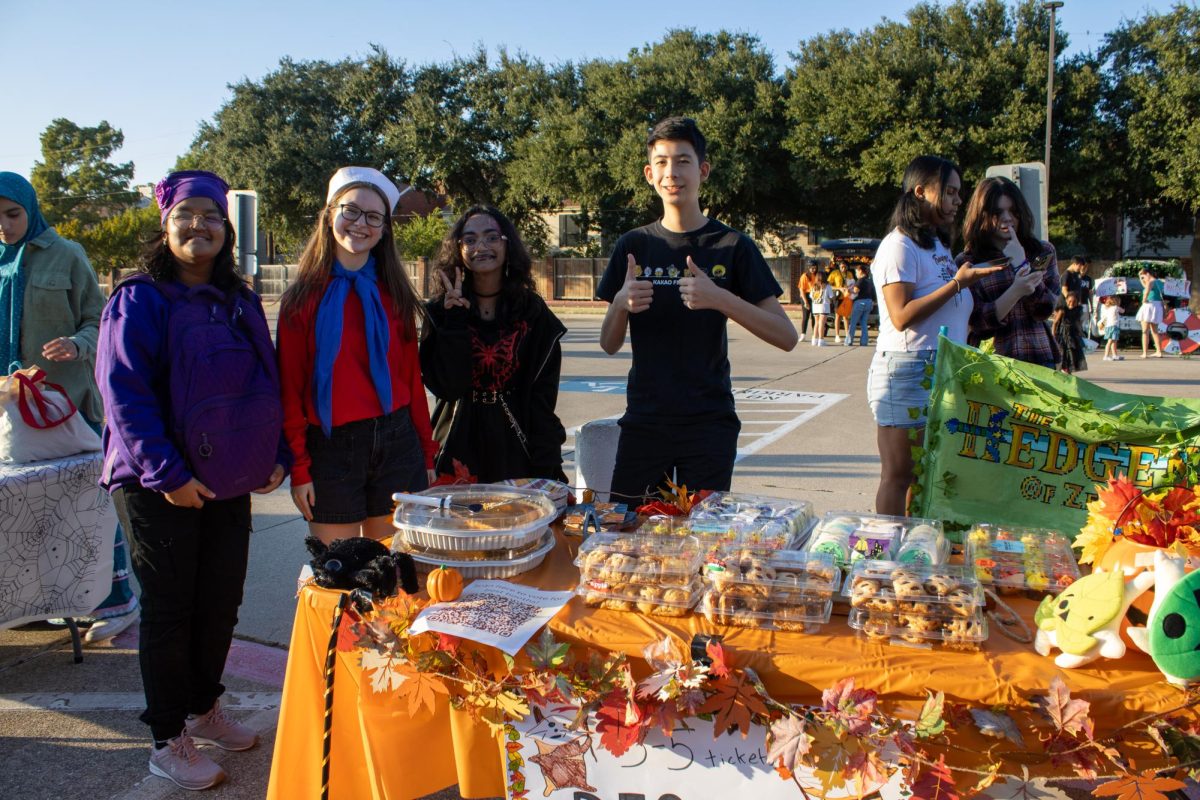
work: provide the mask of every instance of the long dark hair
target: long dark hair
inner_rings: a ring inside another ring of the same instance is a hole
[[[377,187],[365,182],[353,182],[344,186],[320,212],[313,231],[301,255],[296,280],[284,293],[280,301],[281,314],[290,318],[318,300],[323,293],[332,270],[336,250],[332,230],[333,217],[338,211],[338,199],[352,189],[366,187],[379,194],[387,210],[389,204]],[[424,311],[396,250],[391,213],[386,211],[380,241],[370,250],[375,262],[378,279],[391,297],[394,311],[403,323],[405,338],[410,340],[416,337],[418,322],[424,315]]]
[[[179,264],[170,249],[165,231],[158,231],[145,241],[137,266],[137,271],[148,275],[156,281],[166,282],[176,280],[179,273]],[[230,294],[247,285],[244,280],[238,273],[235,260],[233,255],[235,247],[235,232],[230,222],[225,220],[225,242],[214,259],[210,283],[226,294]]]
[[[997,227],[999,213],[998,206],[1001,197],[1008,197],[1012,204],[1012,212],[1017,221],[1017,239],[1030,259],[1043,251],[1043,244],[1033,236],[1033,213],[1019,188],[1008,178],[996,176],[987,178],[978,184],[968,204],[963,226],[964,251],[977,258],[990,254],[997,250],[991,238]]]
[[[497,305],[497,317],[505,321],[522,318],[528,309],[531,297],[539,296],[531,274],[531,257],[517,230],[509,218],[493,206],[480,204],[469,207],[457,220],[442,241],[436,261],[436,266],[453,284],[456,269],[463,270],[463,295],[474,301],[475,294],[471,272],[466,266],[460,245],[461,236],[467,222],[474,217],[484,215],[489,217],[496,223],[506,240],[506,258],[501,277],[501,292]],[[478,305],[472,301],[471,308],[473,314],[478,314]],[[437,297],[444,297],[443,291]]]
[[[944,189],[952,173],[961,176],[961,171],[952,161],[936,156],[920,156],[910,161],[903,174],[902,193],[892,213],[889,228],[898,229],[924,249],[933,249],[935,237],[947,247],[951,247],[953,232],[951,227],[930,225],[926,219],[923,203],[940,203]],[[922,201],[914,192],[918,185],[926,188],[926,200]]]

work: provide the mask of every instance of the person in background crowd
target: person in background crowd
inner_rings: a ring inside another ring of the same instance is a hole
[[[826,278],[824,272],[818,272],[809,295],[815,322],[811,345],[821,347],[826,346],[826,322],[831,310],[834,295],[832,289],[826,282]]]
[[[291,473],[291,495],[314,536],[327,544],[336,539],[363,536],[379,539],[392,534],[393,492],[423,490],[433,478],[434,443],[425,391],[419,368],[417,321],[423,310],[395,249],[391,216],[401,194],[391,180],[371,167],[342,167],[330,178],[325,205],[300,259],[298,277],[281,298],[278,340],[285,432],[296,461]]]
[[[435,465],[439,474],[455,474],[454,460],[461,462],[481,482],[536,477],[567,481],[561,465],[565,430],[555,411],[562,357],[560,341],[567,330],[538,294],[530,274],[530,256],[511,221],[495,208],[479,205],[466,210],[444,238],[437,258],[438,278],[444,291],[425,306],[428,320],[419,349],[424,382],[437,399],[434,412],[435,428],[442,445]]]
[[[1100,330],[1105,342],[1104,361],[1120,361],[1125,359],[1119,353],[1120,320],[1122,315],[1122,311],[1118,297],[1110,295],[1100,298],[1101,310],[1099,324]]]
[[[1156,358],[1162,358],[1162,351],[1158,333],[1159,326],[1163,324],[1164,315],[1163,306],[1164,290],[1163,281],[1157,279],[1149,269],[1142,269],[1139,274],[1139,279],[1143,287],[1142,302],[1135,317],[1140,324],[1142,333],[1142,359],[1148,358],[1148,345],[1153,342]]]
[[[877,297],[882,298],[876,351],[868,374],[868,399],[877,424],[877,439],[881,462],[881,477],[876,498],[877,513],[903,516],[907,507],[906,496],[914,476],[911,447],[922,443],[930,390],[923,385],[931,372],[940,328],[945,326],[950,340],[964,342],[973,303],[969,288],[983,277],[999,271],[1002,267],[976,268],[967,262],[956,267],[950,253],[951,232],[960,204],[961,177],[957,165],[938,156],[919,156],[905,169],[901,195],[892,213],[891,229],[878,248],[871,269]]]
[[[1075,292],[1068,292],[1065,298],[1060,299],[1053,316],[1052,331],[1062,352],[1060,367],[1065,374],[1073,374],[1087,369],[1085,350],[1083,340],[1083,309],[1079,302],[1079,295]]]
[[[0,374],[36,365],[45,371],[49,382],[61,385],[90,426],[100,433],[104,413],[94,373],[99,324],[105,302],[94,271],[80,245],[60,237],[41,214],[35,190],[27,180],[14,172],[0,172],[0,329]],[[139,619],[139,603],[130,586],[128,549],[123,529],[118,525],[114,541],[111,592],[83,623],[91,622],[83,641],[95,644],[116,635]]]
[[[819,262],[815,259],[809,259],[807,267],[807,271],[801,275],[798,281],[801,309],[801,324],[797,340],[802,342],[813,322],[811,294],[816,277],[819,272]]]
[[[826,282],[832,291],[832,299],[830,309],[828,313],[833,319],[834,336],[834,343],[842,343],[842,334],[848,335],[848,327],[849,317],[852,312],[852,300],[850,296],[850,289],[853,283],[853,278],[842,261],[835,258],[832,267],[826,277]]]
[[[874,284],[870,276],[870,269],[868,265],[860,263],[856,267],[856,280],[852,289],[853,307],[846,341],[847,345],[854,345],[855,331],[857,327],[861,325],[861,334],[858,344],[868,346],[868,320],[876,300]]]
[[[268,325],[259,298],[239,279],[233,258],[234,232],[227,218],[226,182],[208,171],[183,171],[169,175],[155,187],[163,230],[147,245],[138,273],[118,285],[104,310],[99,336],[97,375],[106,417],[104,434],[105,472],[101,482],[112,494],[118,517],[131,540],[134,569],[142,589],[139,658],[147,708],[140,718],[152,729],[150,772],[191,790],[207,789],[225,778],[224,770],[195,746],[199,742],[238,752],[255,746],[256,732],[231,718],[221,706],[223,671],[237,619],[247,569],[251,523],[250,491],[267,494],[281,484],[290,460],[280,426],[279,385]],[[201,444],[189,427],[199,411],[215,422]],[[235,409],[243,425],[238,430],[229,429],[228,409]],[[214,474],[215,461],[226,466]]]
[[[1097,313],[1092,304],[1094,281],[1090,275],[1090,261],[1088,257],[1083,255],[1077,255],[1072,258],[1072,262],[1062,276],[1062,293],[1064,297],[1068,291],[1075,291],[1079,297],[1085,320],[1084,335],[1090,335],[1090,321],[1096,317]]]
[[[1059,277],[1054,246],[1033,236],[1033,214],[1018,187],[1005,177],[990,177],[978,184],[968,205],[963,227],[964,251],[956,257],[956,263],[980,264],[999,258],[1008,258],[996,273],[984,277],[972,285],[973,309],[970,316],[968,342],[974,346],[989,338],[994,341],[995,353],[1054,370],[1059,360],[1058,348],[1046,325],[1058,301]]]

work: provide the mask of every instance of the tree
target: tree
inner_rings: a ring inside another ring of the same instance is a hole
[[[128,269],[134,266],[139,253],[148,239],[160,230],[160,217],[156,206],[150,205],[142,208],[129,208],[119,214],[108,217],[91,226],[85,226],[77,219],[71,219],[57,226],[58,233],[65,238],[76,241],[83,246],[94,269],[100,274],[119,269]]]
[[[102,217],[132,205],[139,196],[128,188],[134,172],[133,162],[111,163],[109,159],[123,144],[123,132],[104,121],[93,127],[82,127],[67,119],[57,117],[43,132],[40,138],[43,160],[34,163],[30,181],[38,194],[40,208],[50,225],[57,225],[69,219],[75,219],[86,225],[97,223]]]
[[[440,212],[434,211],[424,216],[415,216],[406,222],[395,226],[395,240],[402,257],[407,259],[426,258],[434,258],[449,228],[445,219]]]
[[[1137,21],[1127,22],[1106,37],[1101,53],[1109,80],[1103,111],[1113,120],[1123,158],[1120,162],[1125,210],[1145,233],[1168,233],[1161,224],[1182,210],[1191,217],[1193,241],[1191,249],[1193,287],[1200,284],[1200,148],[1200,10],[1179,3],[1167,14],[1149,14]]]
[[[789,90],[787,117],[791,131],[783,143],[792,156],[792,178],[805,188],[800,201],[800,218],[831,233],[882,234],[906,164],[917,155],[928,153],[949,157],[960,164],[968,191],[989,165],[1042,160],[1048,14],[1039,3],[1028,0],[1009,10],[1001,0],[959,1],[945,7],[923,2],[909,11],[904,22],[886,21],[857,35],[845,30],[803,41],[787,74]],[[1082,97],[1090,88],[1079,81],[1070,83],[1078,63],[1072,61],[1057,70]],[[1068,41],[1061,31],[1057,35],[1064,50]],[[1073,211],[1060,205],[1059,210],[1069,216]]]
[[[179,166],[211,169],[235,186],[257,189],[262,226],[295,243],[306,236],[324,203],[328,180],[337,168],[351,164],[371,165],[398,180],[409,174],[407,166],[395,160],[383,146],[383,130],[397,109],[402,107],[408,95],[408,74],[403,62],[393,61],[383,49],[376,46],[365,60],[296,62],[284,57],[278,69],[257,82],[246,80],[230,87],[233,95],[209,122],[203,123],[189,153],[181,160]]]

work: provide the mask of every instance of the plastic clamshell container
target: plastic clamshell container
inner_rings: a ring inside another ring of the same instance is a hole
[[[509,486],[536,491],[540,491],[546,494],[554,504],[560,515],[564,512],[568,504],[569,494],[569,487],[565,484],[556,480],[541,478],[515,478],[499,481],[497,485]]]
[[[1027,590],[1039,594],[1060,592],[1080,577],[1080,571],[1068,537],[1054,530],[978,524],[964,538],[964,561],[974,572],[975,577],[982,583],[991,585],[1003,592],[1018,592]]]
[[[712,587],[704,593],[700,605],[700,611],[708,621],[717,624],[769,630],[808,633],[818,632],[822,625],[829,622],[832,606],[832,600],[813,600],[791,605],[771,607],[765,610],[757,611],[730,600],[729,596]]]
[[[714,492],[691,508],[690,517],[697,521],[725,523],[740,523],[744,529],[764,528],[768,530],[777,529],[779,524],[786,525],[795,536],[805,529],[814,517],[813,505],[810,501],[778,498],[735,492]]]
[[[516,548],[541,540],[550,524],[558,514],[553,502],[544,492],[494,484],[473,484],[431,487],[420,494],[436,498],[448,498],[452,505],[445,509],[410,503],[399,503],[393,515],[393,523],[400,533],[394,540],[424,548],[436,549],[444,552],[465,550],[474,551]],[[469,510],[474,503],[482,507],[478,512]]]
[[[841,581],[841,573],[830,554],[798,551],[774,551],[735,546],[719,549],[708,557],[703,572],[705,579],[718,593],[751,594],[741,587],[750,587],[771,605],[786,605],[814,600],[829,600],[838,589]]]
[[[582,580],[575,591],[587,606],[620,611],[634,611],[653,616],[682,617],[694,607],[702,592],[703,585],[699,577],[694,577],[691,583],[685,586],[668,587],[612,581],[596,578]]]
[[[968,568],[962,565],[920,566],[883,561],[861,561],[852,567],[843,589],[853,609],[861,609],[874,613],[916,613],[930,616],[965,617],[984,605],[983,591],[978,581]]]
[[[491,561],[481,560],[457,560],[424,552],[416,548],[405,546],[398,548],[412,557],[419,572],[428,572],[440,566],[452,567],[456,569],[467,579],[506,579],[537,568],[556,544],[554,533],[547,530],[535,548],[527,554],[517,558]]]
[[[662,588],[684,588],[692,586],[697,580],[704,553],[698,540],[693,536],[673,537],[647,536],[635,534],[595,534],[585,539],[574,562],[580,569],[582,582],[595,581],[611,586],[626,584],[644,585]]]
[[[890,560],[894,558],[908,532],[921,526],[931,527],[939,539],[945,540],[940,520],[933,520],[841,511],[834,511],[825,515],[812,531],[806,546],[810,551],[831,553],[840,565],[844,567],[862,560]]]
[[[915,647],[927,647],[938,645],[954,649],[979,650],[988,637],[988,624],[980,610],[968,617],[944,618],[921,618],[917,622],[904,615],[881,615],[861,609],[852,609],[847,623],[862,636],[871,641]]]

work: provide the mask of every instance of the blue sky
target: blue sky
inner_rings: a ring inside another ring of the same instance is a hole
[[[619,0],[601,2],[512,0],[508,2],[377,0],[267,2],[216,0],[118,0],[104,4],[90,0],[38,0],[34,2],[5,2],[0,14],[4,35],[6,114],[0,126],[0,168],[27,175],[40,155],[39,135],[53,118],[64,117],[84,126],[105,120],[125,133],[125,147],[114,157],[135,162],[137,183],[157,181],[189,146],[200,122],[210,118],[229,96],[227,85],[245,78],[258,79],[273,69],[282,57],[334,60],[366,53],[371,42],[383,45],[391,55],[413,64],[443,61],[483,45],[493,52],[502,45],[551,63],[592,58],[621,58],[634,48],[656,41],[670,28],[691,27],[703,32],[723,29],[757,35],[782,69],[799,42],[815,34],[838,29],[862,30],[884,18],[901,19],[914,0],[723,0],[689,0],[673,3]],[[1058,13],[1070,43],[1068,53],[1097,49],[1104,35],[1124,20],[1172,7],[1172,0],[1067,0]]]

